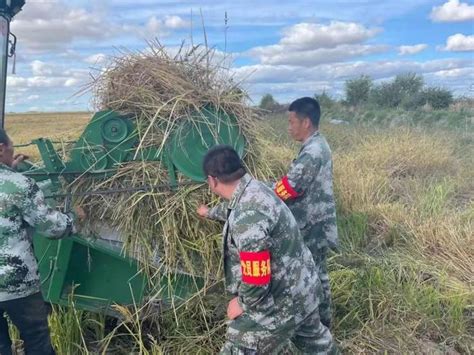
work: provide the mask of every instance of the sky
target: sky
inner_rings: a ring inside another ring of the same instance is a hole
[[[11,30],[18,38],[15,75],[10,60],[7,87],[6,112],[47,111],[79,111],[94,110],[92,94],[88,92],[77,95],[107,64],[108,56],[122,55],[123,50],[143,50],[147,48],[147,40],[158,39],[171,50],[182,43],[204,43],[203,22],[206,32],[208,45],[231,58],[233,75],[240,80],[254,102],[258,103],[263,94],[271,93],[278,102],[289,102],[296,98],[324,92],[336,98],[343,98],[345,81],[367,74],[377,82],[391,79],[397,74],[411,72],[422,74],[427,85],[450,89],[458,96],[474,96],[474,2],[465,0],[294,0],[290,1],[244,0],[185,0],[181,1],[149,0],[105,0],[97,1],[75,0],[27,0],[24,8],[12,21]]]

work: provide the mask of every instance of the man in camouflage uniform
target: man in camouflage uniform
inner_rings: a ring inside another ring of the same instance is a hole
[[[277,354],[288,350],[292,342],[303,354],[325,354],[335,352],[331,334],[327,328],[320,323],[318,308],[319,297],[322,291],[315,264],[309,250],[304,244],[295,220],[287,206],[264,184],[255,180],[247,174],[235,150],[228,146],[216,146],[209,151],[204,159],[203,167],[211,190],[221,197],[229,201],[227,205],[227,218],[223,232],[224,271],[227,290],[235,296],[229,303],[227,312],[230,322],[222,354]],[[210,210],[204,206],[199,206],[198,213],[202,216],[221,219],[222,215],[220,210],[224,204]]]
[[[305,97],[295,100],[289,107],[289,132],[293,139],[302,143],[298,156],[292,163],[287,174],[273,186],[278,196],[285,202],[292,212],[307,246],[311,251],[316,264],[319,268],[319,274],[324,296],[320,305],[320,313],[321,321],[326,327],[330,327],[332,315],[331,306],[331,297],[329,279],[327,268],[327,258],[328,248],[337,249],[337,237],[336,210],[333,189],[332,162],[331,151],[326,140],[319,131],[320,107],[318,102],[314,98]]]
[[[34,181],[15,171],[16,166],[24,157],[13,157],[13,144],[4,130],[0,129],[0,354],[8,355],[12,353],[7,321],[3,314],[6,313],[19,330],[26,354],[34,354],[39,355],[54,354],[50,341],[47,318],[48,311],[40,292],[40,282],[37,263],[33,253],[32,238],[35,228],[39,230],[43,235],[51,237],[59,237],[69,234],[73,225],[71,217],[49,208],[45,203],[43,194]]]

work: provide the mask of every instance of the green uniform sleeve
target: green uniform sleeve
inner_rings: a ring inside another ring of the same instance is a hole
[[[72,228],[72,218],[67,215],[52,209],[46,204],[43,193],[35,182],[30,181],[25,194],[23,198],[21,207],[23,220],[33,227],[39,232],[47,237],[54,238],[60,238],[70,233]]]
[[[208,218],[225,222],[227,220],[228,202],[226,201],[220,203],[209,210],[208,214]]]
[[[319,171],[321,166],[321,162],[317,159],[313,159],[310,155],[306,153],[301,153],[292,163],[286,176],[290,185],[296,193],[300,196],[304,194],[306,186],[309,186]]]
[[[242,280],[238,290],[239,302],[244,311],[259,312],[265,312],[268,308],[273,306],[273,298],[270,292],[271,272],[269,248],[270,246],[270,222],[267,216],[263,213],[255,210],[251,210],[241,214],[236,218],[234,228],[234,238],[237,242],[241,258],[242,274]],[[253,257],[254,261],[248,261],[244,255]],[[268,261],[266,260],[267,256],[263,256],[268,254]]]

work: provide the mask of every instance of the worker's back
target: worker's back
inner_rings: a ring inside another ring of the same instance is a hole
[[[242,179],[229,205],[232,210],[228,218],[229,234],[227,240],[227,249],[230,253],[232,258],[239,258],[239,251],[259,252],[261,248],[269,250],[271,275],[267,293],[264,298],[256,301],[260,304],[250,316],[245,314],[235,320],[239,323],[257,324],[267,330],[282,330],[287,327],[292,328],[318,307],[318,297],[321,291],[317,270],[310,251],[305,245],[295,220],[290,210],[274,193],[270,188],[246,175]],[[240,281],[252,278],[257,281],[262,275],[262,264],[254,263],[243,264],[237,263],[242,266],[240,274],[235,272],[227,273],[227,279],[229,291],[235,294],[247,287],[246,283]],[[255,238],[263,238],[266,240],[255,240]]]
[[[33,253],[32,236],[35,227],[48,237],[60,237],[68,230],[72,222],[68,216],[50,209],[45,203],[42,193],[35,182],[3,164],[0,164],[0,301],[4,301],[28,296],[39,291],[40,285],[36,260]]]
[[[287,203],[297,221],[298,225],[307,244],[313,253],[318,253],[320,249],[327,247],[336,248],[338,241],[336,219],[336,209],[333,188],[333,168],[330,148],[326,140],[319,132],[315,132],[303,144],[297,158],[293,161],[290,171],[301,173],[289,175],[293,179],[298,181],[291,181],[297,189],[301,191],[301,196],[295,199],[289,199]],[[319,233],[320,229],[324,233]]]

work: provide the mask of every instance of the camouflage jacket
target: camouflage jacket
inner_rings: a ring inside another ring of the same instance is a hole
[[[232,294],[238,297],[244,313],[229,325],[236,332],[244,330],[250,332],[268,331],[272,333],[279,333],[291,330],[311,312],[318,307],[318,296],[320,285],[316,267],[310,251],[305,245],[293,216],[288,208],[274,193],[270,188],[246,175],[241,180],[228,204],[222,204],[210,210],[209,217],[222,217],[222,208],[226,207],[228,216],[223,233],[224,270],[227,290]]]
[[[313,254],[318,253],[319,250],[328,246],[337,249],[338,240],[336,218],[336,209],[333,191],[333,179],[331,151],[326,140],[319,132],[314,132],[302,145],[297,158],[293,161],[287,174],[274,185],[274,190],[286,203],[294,215],[304,239]]]
[[[4,301],[28,296],[40,291],[40,283],[37,264],[33,251],[32,239],[35,229],[46,236],[53,237],[60,237],[68,233],[72,226],[72,219],[66,215],[53,210],[46,205],[43,194],[36,183],[32,180],[0,163],[0,301]]]

